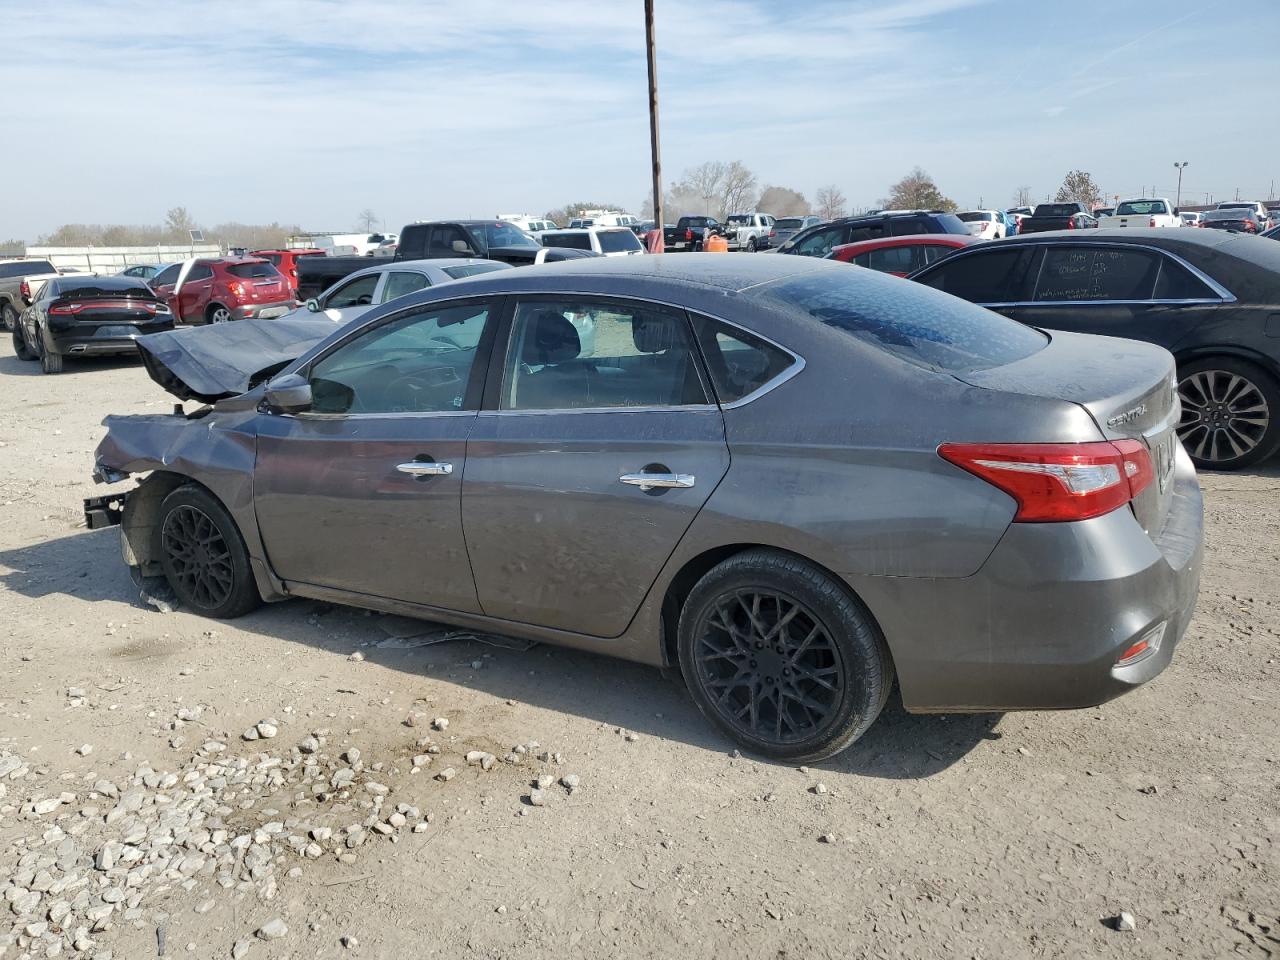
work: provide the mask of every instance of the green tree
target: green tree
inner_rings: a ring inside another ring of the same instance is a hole
[[[1089,173],[1081,170],[1072,170],[1065,177],[1055,196],[1055,202],[1078,202],[1085,205],[1085,209],[1090,211],[1099,206],[1103,205],[1103,195]]]

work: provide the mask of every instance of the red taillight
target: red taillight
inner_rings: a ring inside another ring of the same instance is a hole
[[[777,234],[776,230],[771,230],[768,235],[771,239],[777,236]]]
[[[1075,229],[1076,225],[1074,219],[1075,218],[1069,218],[1067,224],[1067,229]]]
[[[1157,226],[1155,216],[1151,216],[1149,223],[1149,226],[1153,228]]]
[[[691,229],[686,229],[685,238],[686,241],[691,241],[693,238],[693,234]]]
[[[233,296],[240,297],[244,295],[244,285],[237,281],[231,281],[228,285],[228,289]]]
[[[52,316],[72,316],[86,312],[109,310],[119,311],[123,310],[134,311],[139,310],[154,314],[158,309],[168,313],[168,308],[164,306],[158,306],[154,301],[138,301],[126,299],[104,299],[100,300],[90,300],[56,304],[49,308],[48,314]]]
[[[1015,522],[1057,522],[1083,520],[1103,515],[1127,504],[1149,485],[1154,475],[1149,453],[1139,440],[1122,440],[1111,442],[1025,444],[942,444],[938,449],[939,456],[1001,489],[1018,503]]]
[[[51,306],[47,312],[52,316],[57,316],[74,315],[80,313],[85,305],[81,303],[71,303]]]
[[[29,302],[31,299],[31,291],[29,283],[27,280],[23,279],[20,283],[20,295]]]

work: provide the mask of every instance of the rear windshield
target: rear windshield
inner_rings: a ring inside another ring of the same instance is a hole
[[[800,229],[803,223],[802,218],[785,218],[775,221],[774,225],[776,229]]]
[[[590,236],[586,233],[552,232],[542,234],[542,246],[561,247],[586,250],[591,250]]]
[[[0,264],[0,277],[21,277],[44,274],[53,274],[57,272],[56,268],[47,260],[30,260],[28,261],[19,261],[7,264]]]
[[[678,222],[678,226],[691,226],[696,227],[705,226],[708,221],[707,217],[698,216],[700,217],[682,217]]]
[[[1163,201],[1155,200],[1138,200],[1134,201],[1126,201],[1119,204],[1115,210],[1115,216],[1138,215],[1167,214],[1167,208]]]
[[[458,279],[509,268],[509,265],[495,261],[472,264],[444,268],[444,272],[453,279]]]
[[[130,298],[153,300],[157,297],[146,284],[135,278],[121,278],[128,282],[111,282],[106,278],[94,278],[78,279],[63,277],[58,283],[58,296],[65,299]]]
[[[1222,210],[1238,210],[1242,209],[1251,210],[1255,209],[1255,204],[1248,202],[1225,202],[1219,204],[1217,209]]]
[[[994,215],[988,212],[975,211],[971,212],[966,212],[958,214],[959,219],[965,222],[969,222],[988,221],[994,219]]]
[[[730,215],[727,219],[727,224],[748,224],[752,222],[752,217],[748,215]]]
[[[599,231],[597,236],[602,253],[620,252],[644,249],[636,235],[629,229],[623,229]]]
[[[927,229],[919,232],[936,232],[960,234],[968,234],[968,229],[962,219],[954,214],[949,213],[931,214],[936,222],[939,229],[935,231]]]
[[[762,286],[760,295],[790,311],[797,311],[913,364],[946,373],[963,373],[1009,364],[1038,352],[1049,340],[1043,333],[980,307],[920,285],[904,284],[893,278],[867,271],[832,270],[799,275]]]
[[[491,248],[498,247],[509,247],[528,248],[536,250],[538,246],[537,242],[515,226],[504,222],[484,224],[483,229],[486,246]]]
[[[1033,216],[1037,218],[1046,217],[1069,217],[1080,212],[1079,207],[1075,204],[1041,204],[1036,207],[1034,211]]]
[[[1252,211],[1248,208],[1222,208],[1214,210],[1203,212],[1203,219],[1216,221],[1223,220],[1235,221],[1247,219]]]
[[[227,267],[227,271],[238,278],[247,279],[278,279],[281,275],[273,264],[266,262],[250,263],[231,264]]]

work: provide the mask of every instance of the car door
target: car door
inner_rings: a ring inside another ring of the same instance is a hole
[[[365,313],[375,304],[380,302],[379,296],[385,274],[375,272],[352,277],[341,283],[330,292],[322,297],[321,312],[328,318],[338,323],[347,323]]]
[[[213,267],[206,263],[195,263],[179,288],[177,294],[178,308],[176,312],[179,319],[189,322],[199,322],[203,320],[211,297],[214,279]]]
[[[476,299],[425,305],[398,313],[339,342],[303,371],[313,389],[312,409],[298,414],[260,413],[254,496],[259,528],[273,571],[285,580],[465,612],[480,612],[462,533],[460,501],[467,440],[476,419],[489,352],[491,302]]]
[[[463,522],[481,607],[490,616],[601,637],[617,636],[625,630],[670,555],[727,470],[729,459],[720,409],[712,400],[684,312],[644,302],[581,296],[518,298],[500,335],[483,407],[470,440],[463,489]]]
[[[394,270],[384,274],[384,279],[378,294],[377,303],[385,303],[425,288],[431,285],[429,278],[420,271],[408,270]]]

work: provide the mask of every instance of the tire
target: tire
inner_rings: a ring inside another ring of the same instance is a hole
[[[220,304],[214,303],[207,308],[206,315],[206,323],[211,324],[229,322],[233,319],[230,309]]]
[[[15,327],[12,332],[13,350],[18,359],[25,361],[33,361],[37,359],[36,353],[30,348],[20,327]]]
[[[677,644],[684,680],[698,709],[715,726],[746,749],[780,761],[801,762],[821,760],[846,749],[866,731],[883,710],[895,675],[884,638],[868,611],[849,591],[804,560],[771,550],[755,549],[737,554],[712,569],[693,587],[680,613]],[[785,619],[786,624],[772,650],[766,642],[776,622]],[[771,684],[773,698],[755,696]]]
[[[1182,405],[1182,417],[1178,426],[1178,434],[1191,458],[1198,468],[1230,471],[1250,467],[1272,457],[1280,447],[1280,382],[1262,368],[1248,362],[1228,357],[1197,359],[1178,369],[1178,389]]]
[[[5,329],[12,331],[17,329],[19,314],[11,304],[5,303],[0,311],[0,318],[2,318]]]
[[[181,602],[197,613],[217,619],[232,619],[248,613],[262,603],[252,572],[247,549],[234,521],[217,499],[199,486],[188,484],[169,492],[162,503],[153,541],[153,555],[158,557],[166,579]]]
[[[50,352],[42,347],[39,352],[39,357],[42,373],[47,374],[57,374],[63,372],[63,357],[61,354]]]
[[[753,253],[757,252],[758,247],[756,238],[752,237],[753,238],[749,238],[746,248],[747,252]]]

